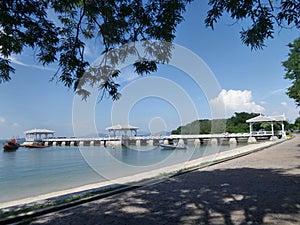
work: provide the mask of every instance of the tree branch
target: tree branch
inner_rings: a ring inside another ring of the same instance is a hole
[[[268,0],[270,6],[272,11],[274,11],[273,5],[271,1],[272,0]]]

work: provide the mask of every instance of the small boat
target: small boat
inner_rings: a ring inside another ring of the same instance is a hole
[[[39,145],[29,145],[25,147],[29,148],[46,148],[49,146]]]
[[[44,143],[39,142],[26,142],[22,144],[23,147],[32,148],[46,148],[49,147],[42,144]]]
[[[182,149],[186,149],[186,145],[183,144],[183,145],[166,144],[160,144],[160,146],[162,149],[169,150]]]
[[[18,144],[16,139],[11,139],[11,140],[7,142],[3,145],[3,149],[5,152],[16,151],[19,147],[20,145]]]

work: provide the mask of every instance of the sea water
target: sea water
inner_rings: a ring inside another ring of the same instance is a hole
[[[140,173],[167,166],[195,159],[222,151],[225,151],[238,146],[220,145],[218,146],[204,145],[197,146],[189,145],[186,150],[164,150],[156,146],[141,146],[115,147],[89,146],[78,147],[64,146],[52,146],[42,149],[36,149],[20,148],[15,152],[0,152],[0,202],[5,202],[44,194],[55,191],[63,190],[88,184],[109,180]]]

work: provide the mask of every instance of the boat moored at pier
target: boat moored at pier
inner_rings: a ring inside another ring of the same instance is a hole
[[[22,147],[33,148],[45,148],[49,146],[46,146],[42,143],[44,142],[27,142],[26,144],[26,142],[22,144]]]
[[[21,146],[29,148],[44,148],[48,147],[44,144],[43,139],[51,138],[55,137],[54,136],[55,131],[44,129],[34,129],[24,132],[26,136],[25,141],[25,142],[21,144]]]
[[[16,139],[11,139],[11,140],[5,143],[4,142],[3,149],[6,153],[7,152],[16,151],[19,147],[20,145],[18,144]]]
[[[166,144],[160,144],[160,147],[165,150],[172,150],[181,149],[185,149],[187,148],[186,145],[183,144],[183,145]]]

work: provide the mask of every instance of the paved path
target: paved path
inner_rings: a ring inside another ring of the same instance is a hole
[[[33,224],[94,224],[196,224],[210,224],[214,225],[223,224],[278,224],[282,225],[289,224],[300,224],[300,135],[293,139],[256,153],[172,178],[160,183],[85,204],[74,208],[51,214],[30,223]]]

